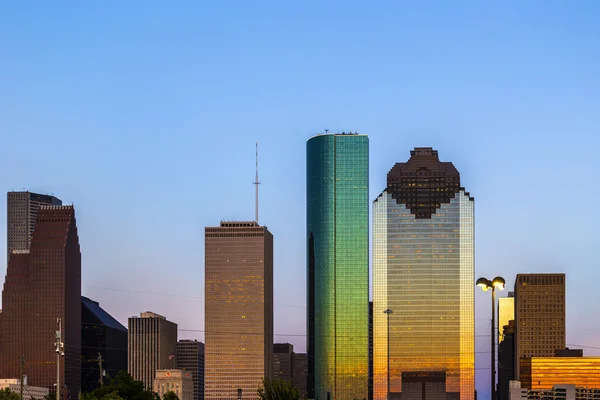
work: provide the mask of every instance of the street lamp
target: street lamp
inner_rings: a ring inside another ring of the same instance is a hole
[[[55,340],[56,338],[55,347],[55,351],[57,355],[57,372],[56,393],[56,400],[60,400],[60,358],[65,356],[64,349],[64,344],[62,341],[62,319],[57,317],[57,321],[59,328],[55,332]]]
[[[387,400],[390,400],[390,316],[393,312],[393,310],[389,309],[387,309],[383,311],[385,312],[383,313],[387,314]]]
[[[482,277],[476,280],[476,285],[482,288],[484,292],[488,291],[490,288],[492,291],[492,314],[491,337],[491,400],[496,400],[495,365],[495,333],[496,335],[495,327],[496,295],[495,293],[496,289],[501,290],[505,289],[505,280],[501,277],[495,277],[492,281]]]

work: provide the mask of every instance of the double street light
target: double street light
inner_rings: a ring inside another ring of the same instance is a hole
[[[492,280],[482,277],[476,280],[476,285],[482,288],[484,292],[491,289],[492,293],[492,313],[491,336],[491,400],[496,400],[495,365],[495,350],[496,332],[495,327],[496,299],[496,295],[495,293],[496,289],[501,290],[505,289],[505,280],[501,277],[496,277]]]

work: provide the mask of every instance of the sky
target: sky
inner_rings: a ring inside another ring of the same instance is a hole
[[[598,234],[600,193],[598,157],[600,117],[600,2],[527,1],[478,2],[461,0],[450,2],[355,1],[331,2],[202,1],[0,2],[0,171],[0,191],[23,190],[54,194],[75,207],[82,254],[82,290],[126,326],[127,318],[150,309],[179,324],[181,338],[203,338],[204,226],[217,226],[221,220],[254,219],[254,145],[259,142],[260,220],[275,237],[275,341],[290,341],[298,352],[305,351],[305,140],[323,131],[357,131],[370,136],[370,196],[373,201],[386,186],[386,174],[396,162],[406,161],[412,148],[425,145],[437,149],[442,161],[452,161],[461,173],[462,184],[476,199],[476,276],[504,276],[511,289],[517,272],[565,272],[567,276],[567,342],[571,347],[586,346],[585,355],[600,355],[599,292],[589,283],[600,281]],[[476,386],[482,398],[489,397],[489,294],[476,293]],[[6,261],[0,256],[0,277],[5,275]],[[6,230],[0,230],[0,243],[6,244]],[[6,226],[6,213],[0,213],[0,225]],[[0,196],[0,208],[6,208],[6,196]]]

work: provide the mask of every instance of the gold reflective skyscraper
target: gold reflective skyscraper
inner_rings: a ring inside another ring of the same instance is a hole
[[[430,148],[415,148],[408,162],[396,164],[387,175],[387,187],[373,203],[373,260],[374,280],[373,295],[374,399],[383,400],[387,398],[389,389],[391,398],[397,398],[426,399],[474,399],[474,200],[460,184],[460,175],[452,163],[439,161],[437,151]],[[394,313],[384,314],[389,309]]]

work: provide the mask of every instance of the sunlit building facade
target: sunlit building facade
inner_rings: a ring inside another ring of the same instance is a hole
[[[504,336],[503,332],[505,326],[509,326],[509,321],[514,320],[514,292],[509,292],[507,297],[500,297],[498,300],[498,324],[499,342],[502,342],[504,340]]]
[[[387,187],[373,203],[373,266],[374,272],[373,303],[374,399],[385,400],[388,392],[388,361],[391,398],[429,399],[474,399],[474,200],[460,184],[460,175],[452,163],[439,161],[437,151],[430,148],[416,148],[407,163],[397,163],[387,175]],[[383,313],[387,309],[393,310],[391,314]]]
[[[205,227],[205,377],[204,398],[218,400],[233,399],[256,400],[257,390],[262,384],[262,378],[272,378],[273,340],[273,236],[265,226],[259,226],[255,221],[235,221],[231,222],[221,222],[219,227]],[[240,389],[241,396],[237,397]]]
[[[572,385],[583,388],[600,388],[600,357],[531,357],[520,359],[521,379],[522,387],[533,390],[545,389],[549,389],[557,385]]]
[[[368,136],[359,134],[326,134],[312,137],[307,142],[307,297],[308,335],[307,342],[309,370],[308,397],[323,400],[367,399],[368,393],[368,368],[369,254]]]

